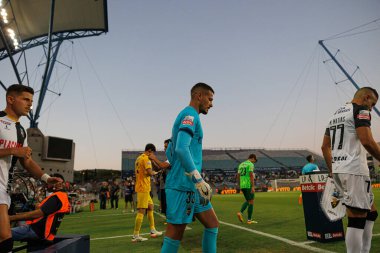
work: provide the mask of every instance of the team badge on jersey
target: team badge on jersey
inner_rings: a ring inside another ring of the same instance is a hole
[[[194,117],[192,116],[185,116],[185,117],[182,122],[182,125],[188,125],[192,126],[194,123]]]
[[[357,116],[358,119],[363,120],[363,119],[365,120],[369,120],[371,119],[370,114],[371,113],[367,110],[360,110]]]

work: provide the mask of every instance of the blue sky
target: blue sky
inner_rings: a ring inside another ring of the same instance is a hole
[[[306,148],[320,153],[321,140],[329,117],[338,106],[351,99],[354,89],[350,83],[344,82],[336,86],[333,82],[344,79],[332,63],[322,64],[328,58],[317,41],[380,18],[380,0],[328,0],[314,1],[310,0],[224,1],[134,1],[110,0],[108,4],[109,31],[106,35],[78,40],[63,45],[59,60],[73,67],[71,71],[58,63],[49,89],[63,93],[60,97],[49,92],[42,110],[39,126],[44,134],[73,139],[76,144],[75,169],[109,168],[121,169],[121,151],[127,149],[142,149],[149,141],[162,148],[164,139],[170,137],[171,127],[178,112],[189,103],[189,91],[192,85],[200,81],[208,83],[215,89],[214,106],[207,116],[201,116],[204,132],[204,148],[250,147],[277,148]],[[378,29],[374,31],[333,40],[325,41],[332,53],[340,48],[338,56],[349,70],[359,64],[361,71],[354,74],[357,81],[380,90],[380,20],[363,29]],[[32,77],[30,85],[38,90],[43,67],[35,68],[42,55],[41,47],[28,51],[29,69]],[[17,81],[6,58],[0,62],[0,79],[7,85]],[[380,118],[374,115],[372,129],[376,140],[380,141]],[[25,127],[29,123],[23,120]],[[3,98],[0,105],[4,107]]]

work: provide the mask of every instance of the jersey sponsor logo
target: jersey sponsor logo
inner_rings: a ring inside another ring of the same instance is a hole
[[[347,156],[334,156],[333,158],[333,162],[340,161],[346,161],[347,160]]]
[[[368,110],[363,110],[359,111],[359,112],[357,116],[358,119],[370,120],[370,114]]]
[[[0,124],[1,122],[4,126],[5,131],[6,130],[10,130],[10,127],[12,123],[9,122],[4,120],[0,120]]]
[[[351,110],[350,108],[343,107],[339,109],[334,113],[334,115],[347,112]]]
[[[183,119],[182,124],[184,125],[188,125],[193,126],[194,122],[194,117],[192,116],[187,116]]]
[[[4,139],[0,139],[0,147],[7,148],[23,147],[22,146],[22,144],[18,143],[15,141],[9,141]]]
[[[0,120],[1,123],[7,125],[11,125],[12,123],[4,120]]]

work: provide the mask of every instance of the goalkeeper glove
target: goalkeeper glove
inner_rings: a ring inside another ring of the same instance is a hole
[[[205,206],[206,205],[210,202],[212,194],[212,190],[210,186],[205,182],[199,173],[197,169],[196,169],[190,173],[191,178],[195,186],[199,193],[200,197],[200,203]]]

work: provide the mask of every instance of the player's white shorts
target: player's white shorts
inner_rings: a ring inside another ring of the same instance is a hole
[[[369,211],[374,201],[374,195],[372,189],[370,177],[366,176],[355,175],[339,173],[335,173],[337,174],[333,174],[334,181],[336,187],[339,192],[339,197],[342,201],[345,206],[358,209]]]
[[[8,206],[8,210],[9,209],[11,201],[9,194],[5,191],[0,189],[0,204],[5,204]]]

